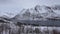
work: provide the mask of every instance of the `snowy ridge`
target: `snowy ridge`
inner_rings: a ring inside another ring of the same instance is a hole
[[[22,20],[46,20],[46,18],[56,18],[60,19],[60,15],[57,13],[56,12],[58,11],[55,11],[59,9],[52,9],[56,7],[43,6],[37,5],[33,8],[29,9],[24,9],[18,14],[14,17],[15,19]]]
[[[13,18],[17,20],[47,20],[47,18],[55,18],[53,19],[57,18],[55,19],[60,19],[60,11],[59,13],[60,9],[59,7],[60,5],[54,6],[43,6],[37,5],[33,8],[28,9],[30,8],[27,9],[22,9],[19,14],[14,15],[14,14],[6,12],[5,11],[4,16],[2,12],[0,16],[1,17],[9,19],[12,19]],[[13,16],[12,17],[12,15],[13,15]]]

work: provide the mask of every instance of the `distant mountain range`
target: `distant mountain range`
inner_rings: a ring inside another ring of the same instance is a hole
[[[7,15],[0,16],[0,17],[3,17],[8,19],[16,19],[16,20],[47,20],[47,17],[48,19],[50,18],[51,19],[51,18],[54,18],[54,19],[56,18],[56,19],[60,19],[60,14],[58,14],[60,10],[60,5],[55,5],[55,6],[40,6],[40,5],[36,5],[34,8],[30,8],[30,9],[23,9],[20,11],[20,13],[11,18],[11,17],[8,16]],[[59,10],[57,11],[57,10]],[[57,12],[58,12],[58,13]]]
[[[59,10],[59,7],[55,6],[49,7],[51,6],[43,6],[37,5],[33,8],[27,9],[20,10],[22,11],[14,17],[14,19],[23,20],[43,20],[49,18],[57,18],[55,19],[59,18],[60,20],[60,15],[55,12],[57,10]]]
[[[13,22],[11,23],[16,24],[18,23],[20,25],[22,23],[28,25],[26,24],[39,25],[52,26],[54,26],[54,24],[58,26],[60,26],[60,14],[56,13],[57,10],[59,10],[60,12],[60,9],[58,9],[60,7],[56,7],[52,6],[53,7],[47,6],[43,6],[37,5],[33,8],[27,9],[22,9],[19,14],[18,14],[13,17],[12,18],[6,15],[0,16],[0,23],[1,21],[4,22],[11,22],[9,23]],[[10,15],[9,13],[8,15]],[[56,21],[55,22],[55,20],[56,20]],[[12,24],[12,26],[13,26],[13,25]]]

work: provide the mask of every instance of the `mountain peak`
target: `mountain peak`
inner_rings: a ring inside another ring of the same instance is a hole
[[[33,8],[29,9],[23,9],[17,17],[16,15],[16,19],[18,16],[18,20],[19,18],[24,20],[28,19],[27,20],[39,19],[44,18],[48,18],[53,17],[51,18],[58,17],[59,17],[58,14],[56,14],[52,8],[53,7],[47,6],[43,6],[37,5]]]

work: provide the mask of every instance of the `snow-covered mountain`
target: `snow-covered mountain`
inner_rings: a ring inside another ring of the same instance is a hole
[[[23,9],[19,14],[14,17],[15,19],[24,20],[34,20],[32,19],[37,20],[43,20],[47,18],[53,18],[57,17],[60,18],[60,15],[55,12],[56,10],[55,11],[52,7],[48,6],[43,6],[37,5],[33,8],[29,9]]]
[[[24,20],[43,20],[47,18],[59,18],[60,20],[60,12],[58,11],[60,11],[58,7],[60,6],[48,6],[42,5],[44,6],[37,5],[33,8],[27,9],[22,9],[19,14],[15,15],[11,13],[4,13],[6,14],[0,13],[3,15],[0,15],[0,17],[6,18],[8,19],[15,18],[13,19]],[[55,8],[56,8],[56,9],[55,10]],[[12,15],[13,15],[13,16],[12,17]]]

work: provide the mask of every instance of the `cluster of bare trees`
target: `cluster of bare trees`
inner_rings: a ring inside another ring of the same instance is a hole
[[[56,30],[58,29],[53,29],[52,27],[52,30],[48,29],[47,28],[50,28],[48,27],[44,29],[42,30],[40,26],[36,26],[26,25],[22,25],[18,27],[16,24],[14,27],[10,27],[13,25],[9,26],[7,24],[3,24],[1,25],[0,26],[0,34],[5,34],[3,33],[8,34],[60,34],[60,31]],[[16,27],[15,28],[15,26],[16,26]],[[56,26],[56,28],[57,28],[57,27]]]
[[[60,34],[60,29],[57,27],[55,27],[54,30],[52,26],[51,29],[53,30],[48,29],[50,28],[48,27],[42,30],[42,28],[41,27],[44,27],[42,26],[40,27],[40,26],[38,26],[26,25],[20,23],[16,24],[13,22],[12,21],[0,20],[0,34]],[[59,29],[56,29],[57,28]],[[59,30],[59,31],[58,32],[58,30]]]

